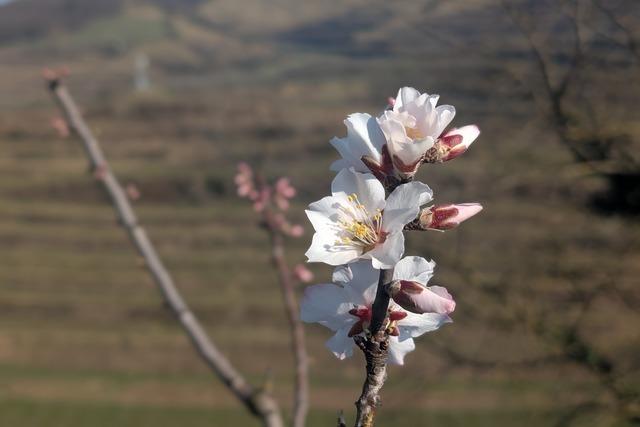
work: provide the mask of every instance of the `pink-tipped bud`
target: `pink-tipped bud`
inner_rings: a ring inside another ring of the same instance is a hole
[[[237,186],[237,192],[238,196],[243,197],[247,197],[251,194],[252,187],[251,185],[244,183],[246,184],[241,184]]]
[[[483,207],[477,203],[466,203],[460,204],[438,205],[423,209],[420,215],[419,221],[421,229],[448,230],[456,227],[461,223],[482,211]]]
[[[389,107],[393,108],[395,104],[396,100],[394,97],[388,97],[387,99],[387,103]]]
[[[134,201],[140,199],[141,195],[140,191],[136,185],[132,183],[128,183],[130,184],[127,184],[125,190],[127,195],[129,199]]]
[[[448,161],[458,157],[468,150],[469,147],[480,134],[479,128],[475,125],[471,125],[460,128],[451,130],[439,137],[433,147],[425,153],[423,163],[438,163]]]
[[[239,174],[244,174],[250,176],[253,174],[252,168],[251,167],[248,163],[244,162],[239,162],[241,163],[238,163],[237,167]]]
[[[278,192],[274,198],[274,200],[276,204],[280,210],[284,211],[288,210],[290,205],[288,200],[280,195]]]
[[[293,272],[295,276],[300,282],[304,283],[308,283],[312,281],[314,277],[313,273],[303,265],[299,264],[294,267]]]
[[[276,182],[275,187],[276,192],[280,195],[286,199],[292,199],[296,194],[296,189],[290,184],[290,180],[286,177],[282,177]]]
[[[289,232],[288,234],[293,237],[299,237],[303,236],[304,232],[304,227],[298,224],[297,224],[290,226]]]
[[[444,287],[436,286],[426,287],[417,282],[402,280],[391,283],[389,290],[393,300],[404,309],[417,314],[431,313],[448,314],[454,311],[456,304],[452,297]]]
[[[57,133],[59,137],[64,138],[65,138],[69,137],[70,133],[69,127],[66,121],[59,117],[57,117],[52,119],[50,123],[51,125]]]

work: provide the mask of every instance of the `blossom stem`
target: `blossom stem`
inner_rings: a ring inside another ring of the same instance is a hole
[[[386,285],[391,282],[393,270],[389,269],[385,270],[383,268],[380,272],[376,295],[372,308],[372,316],[369,329],[372,336],[376,336],[384,324],[390,300]]]
[[[374,427],[375,411],[381,400],[379,395],[387,376],[386,369],[386,364],[388,356],[388,341],[389,337],[384,328],[390,297],[387,291],[387,285],[392,279],[393,270],[380,270],[378,285],[374,302],[372,306],[372,319],[370,325],[370,334],[366,338],[359,336],[355,337],[356,343],[364,353],[366,364],[366,376],[361,395],[355,403],[357,411],[355,427]]]

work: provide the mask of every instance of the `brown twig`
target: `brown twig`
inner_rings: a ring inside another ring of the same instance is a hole
[[[366,375],[361,394],[355,404],[357,410],[356,415],[355,427],[373,427],[377,408],[381,401],[380,392],[386,380],[387,375],[386,364],[388,356],[388,342],[389,336],[383,327],[386,319],[390,298],[386,288],[387,284],[391,282],[393,270],[381,270],[375,299],[372,308],[372,317],[367,337],[356,336],[354,340],[363,353],[366,361]]]
[[[263,215],[271,239],[272,253],[272,261],[278,272],[287,315],[291,331],[291,345],[295,360],[295,382],[292,427],[304,427],[309,405],[308,363],[303,326],[299,316],[299,309],[295,293],[294,280],[286,260],[284,250],[284,236],[274,220],[270,209],[265,209]]]
[[[246,407],[251,413],[259,418],[266,427],[284,427],[277,402],[266,391],[252,387],[217,347],[207,334],[182,297],[143,228],[141,227],[124,190],[111,170],[97,140],[84,120],[71,96],[58,77],[50,72],[45,75],[51,93],[62,111],[69,126],[78,136],[85,150],[93,172],[109,196],[118,216],[130,239],[144,260],[167,305],[171,310],[189,337],[197,352],[213,372]]]

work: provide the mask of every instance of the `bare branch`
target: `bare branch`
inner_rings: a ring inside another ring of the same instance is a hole
[[[612,37],[601,33],[605,37],[609,40],[621,45],[625,48],[635,57],[637,61],[640,61],[640,45],[632,33],[611,10],[604,6],[600,0],[592,0],[593,5],[600,10],[609,20],[623,35],[625,39],[625,43],[620,43]]]
[[[305,341],[304,329],[299,316],[299,309],[295,294],[294,281],[289,267],[286,261],[284,251],[284,238],[280,229],[274,221],[270,209],[265,209],[264,216],[271,240],[272,252],[272,261],[278,272],[287,315],[291,331],[291,340],[292,350],[295,360],[295,383],[292,427],[304,427],[309,405],[308,362]]]
[[[48,87],[53,97],[62,111],[69,126],[78,136],[86,152],[90,164],[96,176],[109,196],[116,212],[131,241],[145,261],[146,265],[166,303],[185,331],[200,356],[213,372],[244,405],[251,413],[259,418],[266,427],[284,427],[277,402],[264,390],[255,389],[247,381],[232,365],[209,337],[182,297],[143,228],[139,224],[138,220],[128,200],[125,192],[110,168],[97,140],[84,120],[70,94],[57,76],[49,74],[47,77]]]

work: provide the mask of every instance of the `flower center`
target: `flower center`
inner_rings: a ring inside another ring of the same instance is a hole
[[[414,140],[420,140],[425,138],[425,136],[418,127],[405,127],[405,130],[408,137]]]
[[[342,206],[343,218],[338,222],[343,233],[342,238],[335,243],[337,244],[361,246],[366,251],[370,250],[377,244],[384,240],[386,234],[382,230],[382,211],[378,209],[373,215],[369,212],[364,205],[360,203],[356,194],[352,194],[348,196],[349,206]]]

